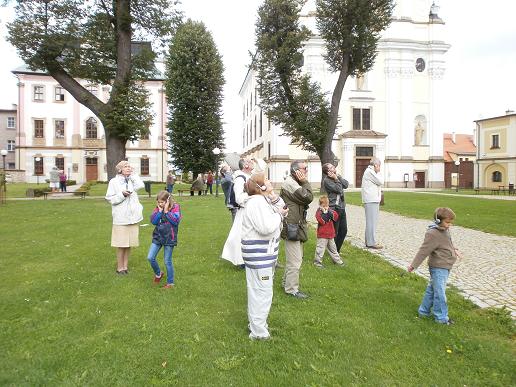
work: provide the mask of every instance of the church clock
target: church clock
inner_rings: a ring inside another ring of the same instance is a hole
[[[425,62],[423,58],[417,58],[415,65],[417,71],[419,72],[423,72],[425,68]]]

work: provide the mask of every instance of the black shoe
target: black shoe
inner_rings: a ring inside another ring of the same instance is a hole
[[[117,270],[115,272],[117,273],[115,274],[122,275],[126,274],[124,270],[119,270],[121,271]]]
[[[306,294],[300,291],[299,291],[295,293],[290,293],[288,294],[298,299],[306,299],[310,297]]]

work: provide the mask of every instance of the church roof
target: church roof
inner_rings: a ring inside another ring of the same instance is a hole
[[[340,135],[343,138],[371,138],[378,137],[383,138],[387,137],[387,134],[371,130],[352,130],[345,132]]]
[[[457,134],[443,133],[443,145],[444,161],[455,161],[451,154],[460,155],[475,155],[477,148],[474,143],[474,139],[473,135],[463,134]],[[455,135],[455,141],[452,140]]]

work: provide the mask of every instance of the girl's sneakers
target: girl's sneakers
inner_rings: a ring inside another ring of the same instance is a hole
[[[168,283],[164,285],[163,288],[165,289],[169,289],[174,287],[174,284],[172,283]]]
[[[162,271],[159,276],[155,276],[154,279],[154,283],[160,283],[161,279],[163,278],[164,274]]]

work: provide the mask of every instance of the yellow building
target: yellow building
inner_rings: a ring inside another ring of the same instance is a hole
[[[477,161],[475,167],[475,186],[482,188],[508,188],[511,184],[513,188],[516,181],[516,114],[512,111],[507,111],[506,115],[484,119],[476,120],[477,152]]]

